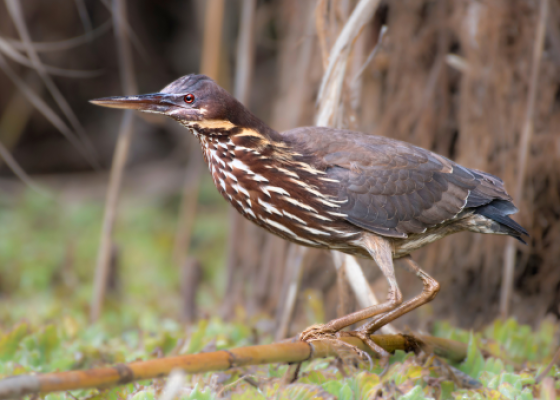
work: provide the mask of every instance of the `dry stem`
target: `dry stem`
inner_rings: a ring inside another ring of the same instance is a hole
[[[164,377],[174,370],[179,369],[191,374],[225,370],[236,367],[276,363],[297,363],[313,359],[339,355],[335,345],[337,341],[325,340],[316,340],[311,342],[278,343],[267,345],[253,346],[221,351],[162,358],[82,371],[73,371],[32,375],[22,375],[9,377],[0,381],[0,399],[20,398],[25,395],[120,385],[140,380]],[[391,353],[396,350],[415,351],[425,350],[454,361],[462,361],[466,356],[467,348],[465,344],[446,339],[424,336],[390,335],[371,335],[372,341]],[[360,339],[344,334],[340,340],[367,352],[371,351]]]
[[[543,49],[547,15],[548,15],[548,0],[540,0],[539,16],[534,45],[528,94],[527,105],[521,138],[519,144],[517,180],[514,198],[520,202],[523,195],[523,190],[527,167],[527,160],[529,153],[530,142],[533,131],[533,123],[539,73],[540,63],[542,56]],[[509,309],[513,287],[513,281],[515,258],[515,249],[516,241],[511,237],[508,238],[504,254],[504,260],[502,284],[500,302],[500,315],[502,319],[506,319],[509,314]]]
[[[110,263],[112,243],[112,234],[117,212],[118,201],[124,169],[128,156],[133,130],[133,111],[129,110],[124,113],[119,132],[117,147],[113,159],[106,200],[106,204],[96,267],[94,286],[94,293],[90,310],[90,320],[94,323],[99,317],[101,312],[105,294]],[[131,50],[124,28],[124,21],[126,17],[126,0],[115,0],[113,4],[113,15],[121,81],[125,95],[131,95],[137,92]]]

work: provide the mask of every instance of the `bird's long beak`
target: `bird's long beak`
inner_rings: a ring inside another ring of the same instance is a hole
[[[91,103],[97,105],[111,108],[130,109],[148,112],[163,113],[174,105],[167,94],[159,93],[129,96],[118,96],[101,98],[90,100]]]

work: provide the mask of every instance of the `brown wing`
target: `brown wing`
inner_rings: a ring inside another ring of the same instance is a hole
[[[335,186],[340,201],[347,201],[335,212],[346,215],[345,219],[353,224],[381,235],[404,238],[411,233],[420,233],[453,217],[466,207],[477,207],[489,203],[495,199],[511,200],[499,179],[491,175],[465,168],[442,156],[406,143],[386,138],[349,131],[326,128],[308,127],[286,132],[282,135],[304,154],[312,153],[317,167],[325,171],[330,179],[337,181],[329,184]]]

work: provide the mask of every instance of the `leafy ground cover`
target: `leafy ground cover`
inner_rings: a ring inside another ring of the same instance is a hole
[[[102,207],[98,204],[83,203],[70,205],[28,194],[18,201],[0,206],[0,377],[18,374],[90,368],[169,355],[188,354],[272,342],[270,318],[262,315],[249,318],[241,311],[231,322],[226,323],[211,316],[219,303],[224,288],[220,273],[225,235],[223,221],[227,210],[218,199],[203,189],[202,196],[206,196],[204,219],[196,222],[194,233],[195,253],[205,267],[205,277],[198,298],[207,317],[192,326],[178,322],[179,286],[177,280],[178,272],[170,259],[175,228],[176,205],[173,201],[146,203],[124,202],[119,218],[117,238],[122,256],[120,286],[111,296],[102,318],[96,324],[88,324],[87,316]],[[234,399],[370,399],[374,398],[425,399],[522,399],[552,398],[553,392],[560,393],[560,368],[554,364],[546,374],[553,379],[553,390],[543,390],[543,384],[534,381],[550,363],[559,343],[560,327],[556,321],[546,320],[535,330],[511,320],[495,322],[478,333],[455,328],[444,321],[435,323],[432,334],[468,343],[468,358],[460,364],[452,364],[429,354],[408,354],[396,352],[386,372],[375,361],[372,367],[350,361],[342,365],[334,359],[316,360],[302,364],[297,380],[291,384],[295,367],[280,365],[240,368],[229,371],[186,376],[181,387],[179,399],[216,399],[226,397]],[[45,395],[44,399],[159,399],[166,384],[166,379],[157,379],[105,390],[86,390]]]

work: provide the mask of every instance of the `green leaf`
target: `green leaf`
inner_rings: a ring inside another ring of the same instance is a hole
[[[266,399],[268,398],[255,388],[251,386],[247,386],[249,387],[242,393],[232,393],[231,396],[231,400],[268,400]],[[197,400],[199,399],[192,398],[187,399],[190,400]],[[186,399],[180,399],[183,400],[188,400]]]
[[[484,367],[484,359],[479,349],[478,350],[477,342],[475,336],[471,333],[469,341],[466,360],[459,366],[459,370],[465,373],[474,378],[478,378]]]
[[[197,329],[191,336],[187,352],[187,354],[191,354],[199,352],[203,348],[204,344],[205,335],[208,324],[208,320],[200,320]]]
[[[423,400],[428,399],[424,394],[423,390],[421,386],[415,386],[405,394],[400,397],[399,396],[399,400]]]
[[[211,389],[207,388],[203,391],[199,390],[198,385],[197,383],[194,388],[189,395],[181,397],[181,400],[213,400],[216,398],[216,394],[212,393]]]
[[[49,360],[52,353],[58,347],[60,342],[58,332],[54,325],[47,325],[43,330],[37,337],[37,344],[38,348],[42,355],[45,360]]]
[[[147,390],[142,390],[134,395],[131,400],[155,400],[155,397],[153,391]]]
[[[329,393],[335,396],[340,400],[354,400],[354,394],[347,382],[343,381],[329,381],[322,385],[322,388]]]
[[[299,382],[309,384],[317,385],[321,385],[327,381],[327,379],[323,373],[319,371],[310,371],[307,375],[299,380]]]
[[[20,324],[8,333],[3,335],[0,339],[0,361],[8,361],[12,359],[15,355],[19,345],[22,339],[28,334],[29,328],[27,324]]]
[[[455,384],[451,381],[444,381],[440,383],[441,389],[441,391],[440,400],[449,400],[453,399],[453,398],[452,394],[455,389]]]
[[[304,384],[300,384],[296,383],[288,386],[280,393],[279,400],[309,400],[320,399],[323,392],[322,387],[318,386]]]

